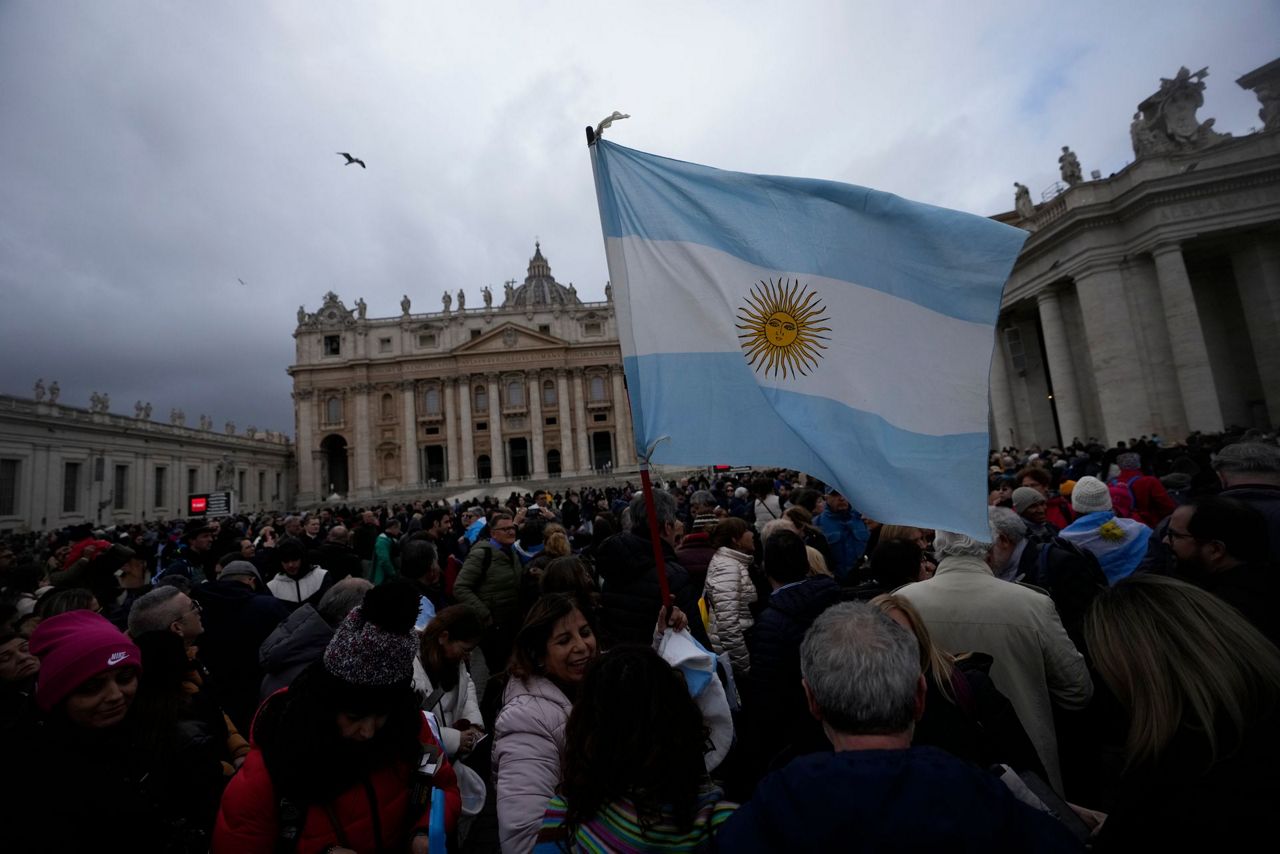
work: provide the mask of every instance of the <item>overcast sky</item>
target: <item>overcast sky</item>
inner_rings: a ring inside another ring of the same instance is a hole
[[[1132,158],[1127,128],[1135,106],[1182,66],[1211,69],[1202,118],[1217,117],[1216,130],[1240,134],[1259,124],[1256,101],[1234,78],[1280,55],[1280,4],[1273,2],[882,2],[383,2],[72,2],[0,0],[0,392],[29,396],[36,377],[60,381],[64,402],[85,406],[93,389],[110,393],[113,411],[131,414],[135,398],[151,401],[160,420],[178,405],[193,425],[199,414],[293,433],[289,377],[297,306],[315,310],[330,288],[350,304],[363,295],[371,317],[397,315],[400,294],[410,293],[415,311],[439,310],[441,290],[463,288],[477,305],[481,286],[523,276],[537,236],[558,280],[574,283],[583,299],[602,298],[607,272],[583,128],[617,108],[633,115],[607,134],[616,143],[728,169],[842,180],[988,216],[1012,207],[1012,181],[1028,184],[1035,198],[1056,179],[1059,146],[1071,144],[1086,171],[1116,172]],[[369,168],[344,167],[336,151],[354,152]]]

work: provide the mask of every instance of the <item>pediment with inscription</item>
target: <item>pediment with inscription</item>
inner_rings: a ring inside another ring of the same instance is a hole
[[[451,351],[454,356],[488,353],[510,353],[533,349],[543,350],[565,348],[571,346],[569,342],[554,336],[510,323],[505,323],[467,342]]]

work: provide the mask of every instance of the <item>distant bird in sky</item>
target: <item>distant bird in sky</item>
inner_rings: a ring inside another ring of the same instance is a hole
[[[350,153],[344,152],[338,152],[336,153],[346,158],[346,162],[344,165],[358,164],[363,168],[367,168],[364,162],[358,158],[353,157]]]
[[[243,279],[237,277],[237,281],[242,285],[246,285],[246,284]]]

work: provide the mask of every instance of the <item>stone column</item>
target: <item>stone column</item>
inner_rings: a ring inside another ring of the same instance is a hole
[[[456,382],[455,378],[449,378],[442,385],[441,393],[442,405],[442,411],[445,419],[446,433],[446,449],[447,477],[450,484],[457,484],[459,480],[459,460],[461,455],[458,442],[456,397],[455,390]]]
[[[460,376],[457,382],[457,406],[460,418],[461,446],[461,478],[464,483],[473,483],[476,477],[473,444],[472,412],[473,402],[471,395],[470,376]]]
[[[366,383],[354,385],[355,399],[354,414],[355,424],[352,432],[354,439],[354,468],[351,486],[353,495],[364,497],[372,493],[373,480],[371,468],[371,461],[373,453],[373,444],[369,420],[369,396],[372,386]]]
[[[1077,295],[1083,316],[1089,319],[1084,331],[1091,365],[1097,389],[1103,425],[1103,443],[1110,444],[1152,432],[1154,421],[1143,383],[1139,354],[1133,333],[1134,320],[1123,297],[1121,270],[1112,266],[1091,266],[1075,275]]]
[[[1037,302],[1048,363],[1048,372],[1051,382],[1060,431],[1064,445],[1071,442],[1074,437],[1087,438],[1080,395],[1062,313],[1059,292],[1055,289],[1046,289],[1037,294]]]
[[[1009,383],[1006,352],[1003,339],[1003,327],[997,325],[990,370],[990,396],[995,437],[993,437],[994,447],[998,449],[1011,445],[1018,445],[1016,434],[1016,411],[1012,391]]]
[[[296,446],[298,473],[298,493],[309,501],[316,496],[316,479],[315,474],[313,426],[315,414],[314,393],[309,389],[300,389],[295,394],[295,405],[298,436]],[[180,506],[186,503],[186,473],[185,468],[179,473],[182,499]]]
[[[401,452],[402,460],[402,488],[410,488],[420,484],[420,467],[419,460],[416,407],[416,387],[413,381],[407,380],[401,382],[403,410],[402,417],[403,439]]]
[[[573,432],[570,413],[569,388],[566,369],[556,369],[556,377],[561,463],[562,476],[572,476],[581,466],[575,464],[575,455],[573,445]]]
[[[622,368],[616,366],[610,368],[612,384],[612,400],[616,434],[615,457],[614,464],[616,468],[630,467],[632,460],[636,458],[632,424],[628,416],[627,395],[624,385],[624,374]]]
[[[496,483],[506,481],[505,449],[503,441],[501,418],[500,383],[500,376],[495,373],[486,375],[489,399],[489,431],[490,437],[492,481]]]
[[[589,429],[585,404],[584,374],[582,368],[574,368],[573,372],[574,396],[574,418],[577,437],[578,468],[580,473],[589,473],[592,468],[592,462],[590,454]]]
[[[1186,417],[1179,386],[1167,326],[1160,322],[1137,323],[1133,329],[1147,400],[1152,409],[1154,421],[1152,427],[1165,436],[1182,437],[1187,434]],[[1159,317],[1158,307],[1162,305],[1154,261],[1150,256],[1143,255],[1130,258],[1120,266],[1125,301],[1132,317]]]
[[[546,474],[546,469],[544,443],[544,428],[542,410],[542,391],[540,373],[535,370],[529,372],[527,376],[529,391],[528,409],[531,428],[531,457],[529,471],[532,476],[542,476]]]
[[[1165,244],[1152,251],[1179,386],[1189,429],[1220,433],[1224,426],[1215,383],[1190,281],[1179,244]]]
[[[1272,424],[1280,424],[1280,335],[1276,335],[1280,327],[1280,251],[1275,242],[1269,242],[1263,237],[1254,236],[1249,244],[1232,252],[1231,262],[1265,398],[1269,419]]]

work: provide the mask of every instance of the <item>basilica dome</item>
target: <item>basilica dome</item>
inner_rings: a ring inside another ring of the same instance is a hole
[[[535,253],[529,262],[526,279],[522,285],[516,287],[507,294],[503,303],[503,308],[540,309],[560,306],[564,307],[580,305],[581,301],[572,285],[567,287],[556,282],[551,272],[549,264],[541,252],[539,243],[535,243]]]

